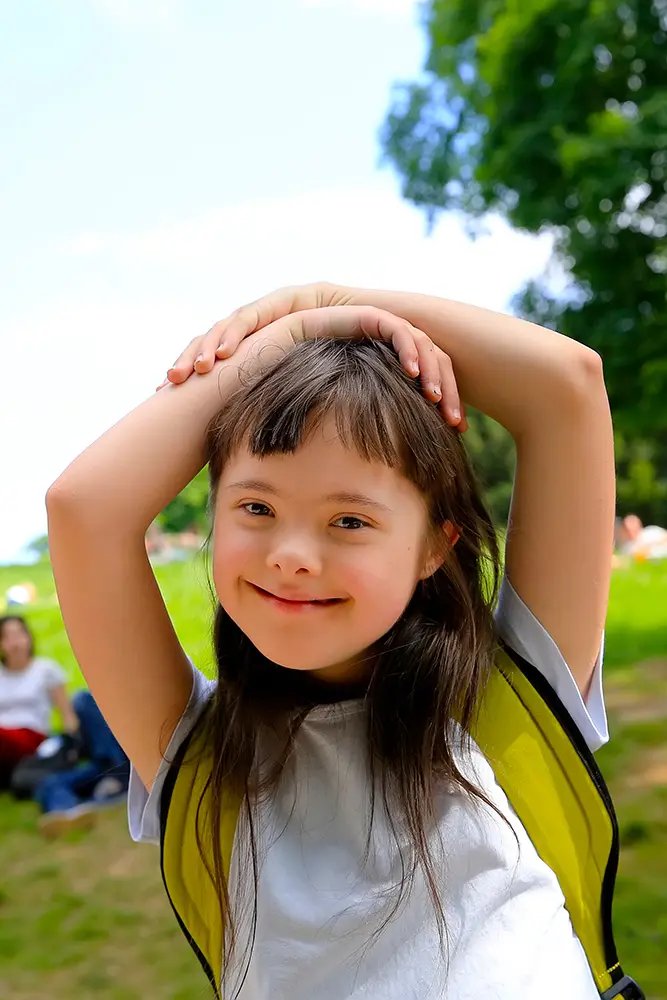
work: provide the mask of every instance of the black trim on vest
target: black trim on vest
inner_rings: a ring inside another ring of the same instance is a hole
[[[197,726],[196,725],[180,745],[166,775],[161,794],[160,803],[160,868],[162,879],[168,899],[181,929],[188,943],[194,952],[209,982],[213,989],[216,1000],[220,1000],[219,986],[209,963],[185,925],[171,897],[164,871],[164,848],[166,828],[171,800],[176,781],[188,747]]]
[[[611,796],[603,776],[579,728],[551,685],[540,671],[519,654],[504,643],[500,643],[503,649],[534,688],[561,725],[588,771],[604,803],[612,823],[612,843],[609,857],[603,878],[601,894],[601,914],[605,959],[613,982],[617,984],[623,977],[624,973],[620,966],[614,939],[612,921],[612,905],[619,858],[619,836],[618,823]]]

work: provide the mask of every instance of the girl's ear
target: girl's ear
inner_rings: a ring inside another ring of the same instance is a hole
[[[445,545],[439,544],[434,544],[429,547],[426,556],[420,579],[426,579],[433,575],[445,562],[449,554],[460,538],[460,533],[454,524],[448,520],[444,524],[442,529],[445,537]]]

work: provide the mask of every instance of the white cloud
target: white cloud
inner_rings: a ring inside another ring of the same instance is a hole
[[[498,220],[491,220],[489,234],[471,243],[454,217],[445,217],[430,240],[425,237],[423,218],[398,198],[387,184],[367,189],[333,190],[227,206],[198,218],[175,221],[156,228],[123,233],[84,233],[60,247],[61,264],[75,273],[81,285],[75,301],[45,303],[4,325],[3,368],[15,374],[3,386],[3,411],[10,419],[9,433],[3,429],[3,466],[20,489],[0,493],[0,560],[11,558],[22,545],[44,529],[43,496],[49,484],[80,450],[153,390],[186,342],[237,306],[281,285],[322,279],[372,287],[402,288],[470,301],[495,309],[506,309],[509,298],[529,278],[540,274],[552,249],[548,237],[533,238],[513,232]]]

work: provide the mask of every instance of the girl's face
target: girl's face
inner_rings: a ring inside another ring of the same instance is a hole
[[[317,672],[320,678],[337,682],[357,680],[365,673],[361,660],[370,646],[390,629],[404,611],[419,579],[435,569],[427,564],[428,517],[424,501],[414,485],[396,471],[379,462],[369,462],[340,443],[333,421],[323,423],[294,454],[257,457],[242,449],[228,461],[219,483],[215,517],[213,565],[215,586],[223,608],[262,653],[273,662],[292,669]]]

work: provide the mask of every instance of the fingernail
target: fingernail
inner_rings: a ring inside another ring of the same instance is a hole
[[[407,368],[410,374],[415,375],[419,374],[419,369],[418,365],[416,361],[409,361],[407,364]]]
[[[440,396],[442,395],[440,386],[438,385],[433,385],[432,387],[432,391],[434,395]]]
[[[177,370],[175,367],[171,367],[173,368],[169,368],[167,372],[167,377],[168,379],[170,375],[174,374]]]
[[[461,415],[460,410],[456,409],[455,409],[453,410],[452,411],[452,418],[456,421],[460,421],[461,417]]]
[[[224,352],[226,348],[226,344],[223,340],[219,345],[216,351],[216,353],[221,352],[225,353]]]
[[[195,359],[194,363],[195,365],[204,359],[202,354],[199,354]]]

